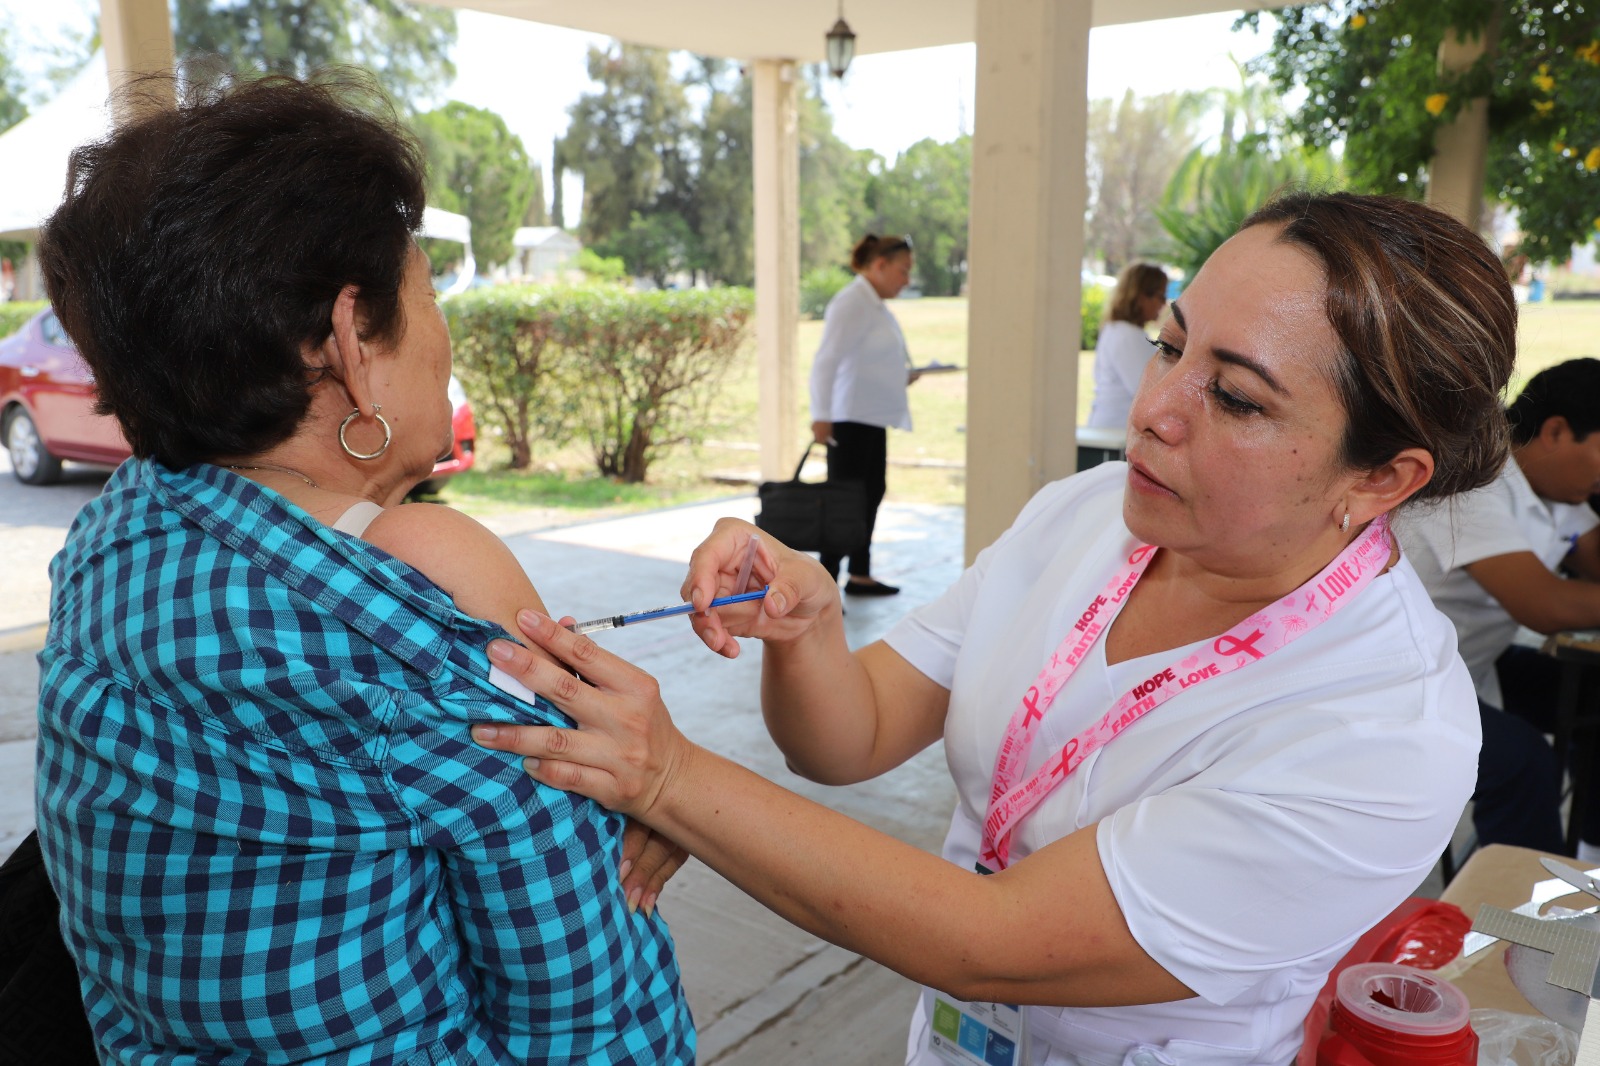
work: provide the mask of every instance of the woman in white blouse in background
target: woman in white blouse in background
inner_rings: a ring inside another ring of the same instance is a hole
[[[1096,345],[1094,365],[1095,392],[1087,426],[1093,428],[1125,429],[1132,404],[1146,367],[1156,349],[1144,331],[1148,324],[1158,319],[1167,302],[1168,277],[1159,267],[1137,261],[1123,269],[1114,289]]]
[[[866,538],[859,548],[840,555],[822,554],[822,566],[837,580],[843,560],[848,557],[847,594],[872,596],[895,595],[899,588],[877,581],[871,575],[870,544],[877,512],[886,490],[887,428],[912,429],[906,386],[916,378],[899,324],[885,304],[908,284],[914,256],[910,238],[868,234],[852,251],[852,267],[857,276],[831,300],[825,312],[823,335],[813,366],[810,380],[813,440],[827,445],[829,481],[859,481],[864,487]]]

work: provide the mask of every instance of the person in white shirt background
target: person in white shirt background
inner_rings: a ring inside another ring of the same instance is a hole
[[[770,587],[764,601],[690,616],[710,649],[732,658],[744,636],[763,640],[761,704],[769,730],[796,773],[838,785],[883,774],[942,738],[959,797],[942,860],[810,802],[694,744],[677,731],[650,676],[530,610],[517,623],[566,670],[507,640],[491,645],[499,665],[576,719],[577,730],[475,726],[480,744],[523,754],[539,782],[580,792],[645,821],[790,921],[926,985],[907,1051],[916,1066],[986,1059],[955,1056],[956,1013],[1001,1020],[1001,1004],[1030,1004],[1016,1028],[1032,1041],[1032,1066],[1234,1066],[1290,1062],[1302,1044],[1304,1018],[1335,962],[1424,879],[1451,835],[1475,781],[1479,728],[1472,682],[1449,625],[1387,532],[1386,518],[1409,500],[1446,497],[1493,481],[1508,454],[1500,397],[1515,361],[1516,303],[1495,255],[1456,219],[1420,204],[1383,197],[1299,194],[1268,204],[1212,256],[1174,305],[1130,415],[1129,463],[1107,463],[1044,487],[942,598],[910,614],[881,641],[850,651],[835,587],[815,560],[762,536],[753,582]],[[734,586],[754,528],[727,518],[694,553],[682,593],[698,605]],[[1020,817],[1010,802],[1036,785],[1039,804]]]
[[[907,387],[916,377],[898,321],[884,302],[897,296],[909,282],[914,257],[910,237],[867,235],[853,249],[851,265],[857,276],[830,301],[825,311],[823,334],[810,377],[813,440],[827,445],[829,481],[859,481],[864,487],[866,540],[844,555],[821,555],[822,567],[837,580],[843,560],[848,558],[846,594],[880,596],[897,594],[898,587],[874,579],[871,569],[871,540],[877,512],[886,491],[887,428],[912,430]]]
[[[1558,662],[1516,641],[1521,626],[1542,634],[1600,626],[1600,520],[1586,502],[1600,480],[1600,360],[1585,357],[1550,367],[1531,378],[1506,412],[1513,443],[1512,459],[1493,483],[1437,507],[1412,509],[1398,526],[1406,552],[1439,609],[1453,621],[1480,699],[1484,739],[1473,815],[1479,843],[1507,843],[1559,852],[1566,851],[1559,818],[1560,783],[1553,755],[1542,734],[1554,732],[1560,669]],[[1600,788],[1593,788],[1580,815],[1580,859],[1600,864]],[[1557,568],[1569,570],[1577,580],[1562,579]]]
[[[1167,304],[1168,275],[1158,267],[1148,263],[1136,262],[1125,267],[1120,274],[1110,299],[1095,347],[1094,370],[1095,389],[1087,427],[1123,429],[1127,426],[1129,412],[1146,367],[1155,350],[1145,330],[1149,323],[1156,321]]]

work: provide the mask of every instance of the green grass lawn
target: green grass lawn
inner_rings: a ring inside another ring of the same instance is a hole
[[[455,479],[445,490],[444,499],[470,513],[492,513],[513,507],[544,506],[572,514],[572,520],[645,510],[725,495],[738,490],[713,476],[725,472],[752,472],[758,467],[755,345],[753,335],[714,400],[707,421],[706,443],[697,447],[677,446],[652,465],[647,485],[625,485],[594,476],[590,459],[581,445],[537,455],[532,472],[506,471],[505,454],[480,420],[479,469]],[[890,431],[889,499],[899,501],[958,504],[964,500],[965,470],[944,465],[965,462],[966,373],[927,376],[910,389],[914,432]],[[1525,305],[1522,309],[1519,362],[1512,386],[1513,395],[1525,379],[1544,367],[1575,357],[1600,354],[1600,300],[1567,300]],[[892,303],[915,361],[967,364],[967,303],[962,298],[925,298]],[[798,426],[809,427],[807,382],[812,358],[820,340],[821,321],[800,323]],[[1085,421],[1092,395],[1093,352],[1082,352],[1079,367],[1078,422]]]

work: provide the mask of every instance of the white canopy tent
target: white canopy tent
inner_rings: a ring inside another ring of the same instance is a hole
[[[43,221],[62,200],[68,155],[75,146],[104,137],[111,127],[111,115],[107,105],[108,87],[107,68],[103,57],[97,54],[55,98],[0,135],[0,239],[32,239]]]

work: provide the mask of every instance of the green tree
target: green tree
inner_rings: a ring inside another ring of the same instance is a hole
[[[530,194],[527,206],[520,225],[534,227],[543,227],[551,225],[547,205],[542,168],[535,163],[530,170]]]
[[[590,48],[587,73],[599,88],[580,97],[568,110],[572,120],[559,152],[564,166],[583,174],[584,199],[579,231],[585,243],[596,244],[626,233],[636,215],[646,218],[662,210],[679,210],[692,195],[689,185],[691,167],[687,149],[692,114],[683,85],[672,76],[667,51],[615,42],[608,49]]]
[[[698,169],[693,198],[696,227],[697,264],[712,280],[723,284],[749,286],[753,281],[753,131],[752,86],[749,76],[740,75],[730,87],[713,82],[698,133]]]
[[[1591,0],[1338,0],[1279,10],[1274,46],[1259,62],[1281,92],[1303,85],[1309,94],[1294,124],[1311,145],[1345,144],[1345,164],[1356,187],[1418,197],[1424,192],[1437,130],[1473,99],[1488,99],[1489,139],[1485,192],[1515,207],[1524,236],[1521,249],[1535,259],[1564,259],[1571,245],[1592,237],[1600,215],[1600,14]],[[1486,55],[1464,72],[1441,71],[1438,58],[1441,43],[1451,28],[1460,36],[1486,35]],[[1258,16],[1246,15],[1240,24],[1254,24]]]
[[[1202,96],[1180,92],[1139,99],[1130,89],[1119,102],[1103,99],[1091,100],[1088,125],[1088,161],[1089,208],[1086,230],[1088,248],[1105,260],[1107,272],[1114,274],[1141,256],[1157,255],[1166,246],[1166,234],[1156,214],[1161,195],[1186,155],[1196,146],[1196,123],[1208,103]]]
[[[946,144],[925,138],[904,151],[877,181],[877,207],[885,232],[912,235],[915,247],[915,274],[925,292],[938,295],[958,295],[966,275],[971,154],[971,137],[964,135]]]
[[[416,117],[416,127],[429,159],[429,202],[435,206],[465,214],[471,223],[474,255],[483,264],[498,264],[509,260],[513,252],[513,238],[534,193],[534,171],[521,142],[495,113],[453,100],[440,108]]]
[[[449,9],[397,0],[176,0],[175,46],[188,77],[207,82],[228,73],[278,72],[301,76],[331,64],[356,64],[370,69],[403,110],[414,110],[417,102],[434,95],[454,79],[455,67],[449,56],[456,40],[455,13]]]
[[[1191,277],[1222,243],[1234,234],[1245,218],[1285,186],[1302,185],[1320,188],[1335,184],[1338,170],[1330,155],[1317,149],[1292,148],[1283,155],[1274,155],[1258,141],[1248,138],[1207,153],[1196,147],[1174,173],[1155,212],[1172,240],[1167,259]]]
[[[12,46],[15,39],[9,24],[0,24],[0,130],[8,129],[27,116],[28,108],[25,99],[25,78],[18,68]],[[15,263],[26,257],[28,246],[25,241],[0,241],[0,259],[8,259]]]
[[[885,162],[875,151],[853,149],[834,134],[831,115],[814,80],[809,76],[804,82],[798,102],[800,252],[802,273],[848,265],[852,248],[867,232],[887,229],[878,211],[878,179]]]
[[[626,229],[595,243],[591,246],[599,256],[621,258],[633,275],[648,277],[660,288],[667,288],[671,275],[692,269],[696,254],[696,241],[687,221],[677,213],[661,211],[647,216],[635,213]]]
[[[10,23],[0,23],[0,130],[8,129],[27,116],[28,108],[25,99],[25,78],[17,63],[17,58],[13,50],[14,37]]]

